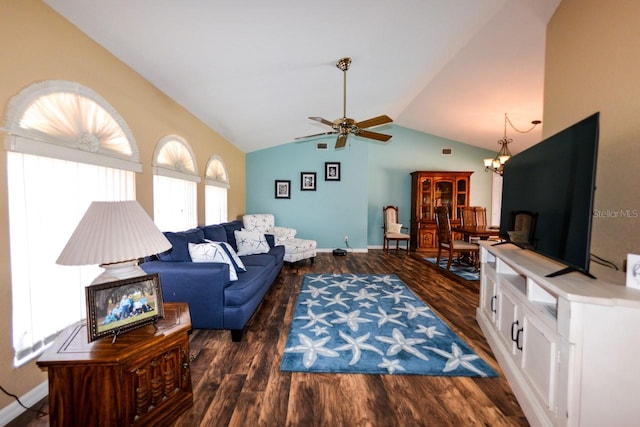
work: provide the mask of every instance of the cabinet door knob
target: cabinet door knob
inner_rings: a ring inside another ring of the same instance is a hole
[[[497,299],[497,295],[494,295],[491,300],[490,306],[491,312],[496,313],[496,310],[495,303]]]

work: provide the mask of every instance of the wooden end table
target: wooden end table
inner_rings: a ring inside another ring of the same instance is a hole
[[[188,334],[191,329],[190,315],[187,303],[164,303],[165,317],[157,322],[156,326],[150,325],[119,335],[115,343],[108,337],[88,343],[86,322],[80,322],[62,331],[54,343],[38,360],[37,365],[48,370],[50,426],[79,426],[168,425],[193,404]]]

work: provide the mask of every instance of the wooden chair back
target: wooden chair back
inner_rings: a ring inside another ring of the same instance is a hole
[[[438,245],[445,244],[449,244],[452,239],[452,234],[449,215],[449,211],[447,207],[443,206],[439,206],[435,208],[435,216],[437,228]]]
[[[438,251],[436,259],[436,263],[438,266],[441,258],[442,251],[446,250],[448,254],[448,259],[446,269],[450,270],[453,260],[454,253],[458,253],[460,258],[460,254],[465,253],[470,254],[471,259],[477,270],[478,266],[478,245],[468,242],[453,239],[448,207],[444,206],[435,207],[435,217],[437,226],[438,244]]]
[[[474,209],[475,219],[475,225],[479,227],[484,227],[487,225],[486,214],[486,208],[481,206],[476,206],[472,209]]]
[[[471,227],[476,225],[476,221],[474,208],[469,206],[464,206],[459,208],[458,213],[461,220],[462,226]]]

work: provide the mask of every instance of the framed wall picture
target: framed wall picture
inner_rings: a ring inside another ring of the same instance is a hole
[[[314,172],[301,172],[301,191],[315,191],[316,189],[316,173]]]
[[[341,173],[340,166],[340,162],[325,162],[325,181],[340,181]]]
[[[164,318],[164,309],[159,274],[147,275],[104,283],[89,286],[85,288],[87,308],[87,329],[89,342],[108,336],[114,336],[114,342],[119,334],[127,332],[155,322],[160,318]]]
[[[275,180],[275,199],[290,199],[291,181],[289,180]]]

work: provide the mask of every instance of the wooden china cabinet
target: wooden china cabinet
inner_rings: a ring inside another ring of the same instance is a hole
[[[436,206],[448,206],[452,225],[459,225],[458,207],[469,206],[470,186],[470,177],[473,172],[435,171],[416,171],[411,173],[411,206],[410,247],[412,251],[428,251],[437,248],[437,237],[436,224],[434,216]]]

